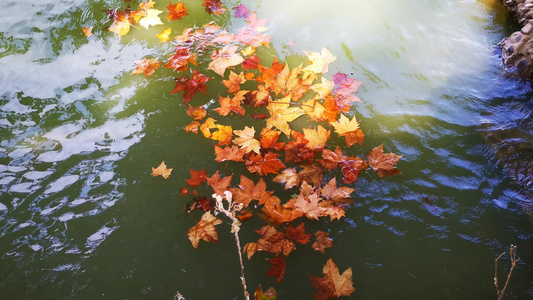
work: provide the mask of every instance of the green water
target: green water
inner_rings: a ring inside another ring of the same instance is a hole
[[[0,299],[172,299],[178,290],[187,299],[242,299],[238,260],[229,226],[219,226],[220,245],[203,243],[195,252],[185,233],[196,223],[183,212],[189,199],[178,197],[190,169],[206,169],[210,175],[220,168],[226,175],[243,172],[242,168],[216,164],[210,140],[183,131],[190,119],[185,115],[181,94],[170,96],[176,73],[161,69],[149,78],[130,74],[137,61],[148,55],[163,59],[174,47],[155,38],[163,26],[141,31],[134,29],[120,40],[104,29],[110,24],[104,10],[123,6],[123,1],[7,1],[0,13]],[[269,21],[267,34],[273,36],[270,48],[262,53],[263,61],[269,63],[274,55],[294,65],[304,60],[303,53],[327,47],[339,60],[330,66],[330,74],[345,72],[366,83],[357,94],[363,101],[352,108],[367,136],[362,149],[354,148],[353,154],[363,154],[383,143],[386,151],[404,154],[398,166],[404,174],[381,180],[373,171],[362,174],[354,186],[357,190],[354,203],[341,221],[305,222],[309,232],[326,229],[335,243],[324,255],[304,246],[288,256],[286,276],[278,285],[272,277],[265,277],[270,256],[261,252],[245,263],[248,287],[275,287],[281,299],[311,299],[314,292],[308,274],[319,276],[327,258],[333,258],[341,270],[352,267],[356,290],[349,299],[497,299],[493,282],[495,257],[514,243],[522,260],[514,272],[507,293],[509,299],[533,298],[533,226],[521,207],[526,200],[478,131],[484,125],[507,127],[525,123],[531,118],[530,89],[524,84],[502,76],[496,44],[514,28],[499,5],[492,1],[457,0],[295,1],[263,1],[223,1],[228,9],[242,3]],[[174,36],[188,26],[200,26],[212,20],[198,1],[185,1],[191,15],[171,24]],[[257,217],[246,223],[240,235],[243,243],[258,240],[255,230],[264,224]],[[208,94],[195,96],[196,105],[216,99],[223,86],[214,80],[208,84]],[[151,172],[163,159],[174,171],[168,180],[150,177]],[[227,15],[215,18],[217,24],[235,32],[243,23]],[[86,39],[80,28],[95,25],[95,35]],[[240,128],[253,120],[234,118],[233,128]],[[502,281],[509,268],[507,256],[500,267]],[[161,2],[155,7],[164,11],[167,3]],[[427,196],[433,206],[423,201]]]

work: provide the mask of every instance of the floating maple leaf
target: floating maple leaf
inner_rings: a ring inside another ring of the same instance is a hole
[[[255,131],[253,126],[251,127],[245,126],[245,130],[234,130],[233,133],[239,137],[234,140],[233,142],[238,145],[242,148],[246,149],[246,153],[253,151],[258,154],[260,153],[261,144],[258,140],[254,138]]]
[[[235,201],[242,204],[246,208],[252,200],[256,200],[260,203],[265,203],[269,201],[272,193],[266,190],[266,184],[262,178],[255,185],[254,182],[241,174],[239,188],[237,189],[233,189],[234,197]]]
[[[157,36],[163,44],[169,41],[171,32],[171,28],[163,28],[162,32],[158,34],[157,35]]]
[[[208,176],[207,172],[206,172],[205,168],[201,170],[203,171],[197,171],[189,169],[191,175],[191,179],[185,179],[186,182],[192,187],[197,187],[205,181],[207,180]]]
[[[317,291],[314,295],[314,298],[320,300],[326,300],[332,298],[337,298],[341,296],[349,296],[356,290],[353,286],[352,277],[352,271],[350,267],[340,275],[339,270],[337,266],[332,259],[329,259],[323,269],[323,278],[321,278],[310,275],[311,282]]]
[[[362,147],[364,136],[363,132],[359,128],[359,123],[356,119],[355,116],[350,120],[342,114],[341,114],[340,118],[338,122],[332,122],[331,124],[335,129],[339,136],[344,136],[346,140],[347,147],[350,147],[358,141]]]
[[[136,21],[129,17],[130,16],[129,12],[126,12],[115,10],[111,11],[107,11],[110,17],[112,18],[113,22],[108,29],[110,31],[114,32],[119,37],[126,35],[129,32],[131,23]]]
[[[220,178],[220,175],[218,170],[212,177],[206,179],[209,186],[211,186],[216,194],[223,196],[225,191],[227,191],[229,186],[231,183],[232,175],[226,177]]]
[[[269,152],[267,152],[264,157],[260,154],[253,153],[246,161],[246,166],[248,170],[252,173],[258,173],[261,177],[269,173],[277,174],[277,171],[280,169],[285,168],[285,165],[278,159],[280,154]]]
[[[315,52],[311,52],[303,51],[308,56],[310,65],[303,69],[308,70],[316,73],[320,73],[324,74],[328,72],[328,65],[338,59],[326,48],[322,48],[321,53]]]
[[[307,129],[303,129],[304,136],[305,138],[308,142],[306,145],[308,148],[314,151],[318,151],[319,152],[323,150],[326,144],[330,137],[330,131],[319,125],[318,124],[317,130],[309,128]]]
[[[187,234],[194,248],[197,249],[199,241],[202,240],[209,242],[219,243],[218,239],[218,235],[215,226],[221,224],[223,221],[215,217],[208,211],[203,214],[201,219],[194,227],[190,228]]]
[[[147,29],[149,28],[149,26],[161,25],[163,24],[158,15],[164,12],[156,9],[149,9],[145,16],[139,20],[139,24]]]
[[[325,214],[326,209],[320,206],[319,203],[321,199],[317,192],[312,194],[308,197],[305,197],[303,193],[299,193],[301,194],[295,199],[294,206],[296,210],[301,212],[305,214],[309,219],[317,219]]]
[[[188,10],[184,3],[180,2],[179,2],[175,4],[173,6],[169,0],[169,6],[168,4],[167,8],[169,12],[167,16],[168,21],[177,20],[179,20],[188,15],[189,15],[187,12]]]
[[[269,226],[264,226],[260,229],[255,231],[262,236],[257,243],[249,243],[245,245],[244,250],[247,254],[249,259],[258,251],[266,251],[271,253],[278,254],[282,253],[287,256],[296,248],[293,242],[285,238],[285,236],[282,232],[278,232],[273,226],[267,225]]]
[[[305,231],[305,225],[304,223],[300,223],[296,228],[293,228],[293,224],[291,223],[285,232],[285,236],[289,239],[294,241],[300,244],[307,244],[310,240],[311,236],[313,236],[313,234],[306,234]]]
[[[323,187],[321,191],[321,195],[326,198],[332,200],[336,202],[351,202],[350,194],[355,191],[355,189],[343,186],[338,188],[337,187],[336,179],[334,178],[328,182],[328,184]]]
[[[318,230],[315,234],[316,240],[313,244],[312,247],[315,251],[319,251],[325,254],[325,249],[328,248],[332,247],[332,240],[328,237],[329,235],[330,234],[323,231]]]
[[[380,145],[372,150],[367,156],[368,162],[371,167],[377,172],[380,177],[392,176],[393,175],[402,174],[395,166],[403,155],[398,155],[394,153],[390,153],[384,154],[383,151],[383,145]]]
[[[155,177],[160,175],[164,178],[167,179],[170,175],[173,169],[172,168],[168,169],[166,167],[166,163],[165,165],[164,160],[157,168],[153,168],[152,166],[152,173],[151,175]]]
[[[207,114],[207,113],[206,109],[202,106],[197,106],[193,107],[189,105],[189,107],[186,113],[196,121],[202,120]]]
[[[88,37],[94,34],[92,32],[93,26],[89,26],[91,27],[86,27],[82,28],[82,31],[86,37]]]
[[[236,93],[234,97],[233,98],[227,97],[223,97],[219,95],[219,102],[221,106],[218,108],[214,109],[214,111],[217,111],[220,115],[225,116],[233,112],[234,112],[240,115],[244,115],[245,114],[245,110],[241,105],[242,102],[247,91],[241,91],[237,93]]]
[[[211,56],[212,61],[210,63],[207,70],[212,70],[221,76],[224,76],[224,72],[228,67],[235,66],[242,63],[245,59],[237,52],[238,46],[234,45],[226,45],[219,51],[214,50],[213,54]]]
[[[287,168],[282,171],[282,173],[273,178],[273,182],[277,182],[285,185],[285,189],[289,189],[300,184],[300,178],[295,168]]]
[[[140,61],[136,62],[137,66],[133,72],[130,74],[143,74],[147,77],[148,77],[154,73],[156,69],[160,67],[162,63],[158,62],[158,58],[149,59],[145,58],[144,58]]]
[[[185,71],[188,67],[189,62],[190,64],[197,65],[196,54],[190,52],[190,48],[186,47],[178,46],[175,51],[176,53],[175,55],[171,56],[167,64],[165,64],[165,67],[174,69],[178,72]]]
[[[271,276],[278,279],[276,280],[279,284],[285,275],[285,273],[286,263],[284,259],[278,256],[268,260],[271,265],[268,272],[267,272],[265,276]]]
[[[240,91],[240,85],[247,81],[246,80],[243,73],[242,72],[238,74],[237,74],[230,70],[230,74],[229,79],[225,80],[222,81],[222,84],[226,86],[228,89],[228,93],[235,93],[239,91]]]
[[[176,84],[174,88],[169,94],[174,94],[179,92],[184,91],[183,98],[186,105],[191,100],[196,94],[199,91],[204,94],[206,94],[206,87],[205,83],[212,79],[200,73],[195,69],[191,77],[185,76],[181,76],[176,79]]]
[[[340,72],[333,75],[334,83],[338,86],[335,90],[336,95],[335,100],[340,108],[344,111],[348,111],[350,106],[350,102],[361,102],[361,99],[360,99],[352,93],[356,93],[358,89],[363,83],[352,78],[348,78],[346,74]]]
[[[215,145],[215,152],[216,158],[215,160],[219,162],[227,161],[231,160],[232,161],[237,161],[235,162],[244,161],[243,157],[245,154],[246,149],[242,149],[237,146],[238,145],[233,145],[230,147],[228,146],[224,148],[219,147]]]
[[[231,125],[229,126],[222,125],[216,124],[217,129],[219,130],[215,132],[210,136],[211,139],[219,141],[218,146],[224,145],[231,145],[233,133]]]
[[[235,11],[236,9],[235,16],[237,18],[247,18],[251,12],[250,11],[244,4],[241,4],[233,8]]]
[[[290,136],[290,128],[288,123],[293,121],[304,113],[303,110],[297,107],[290,107],[290,95],[284,98],[276,101],[272,101],[268,104],[267,108],[270,114],[270,118],[266,120],[268,128],[272,127],[276,127],[288,136]]]
[[[272,287],[267,290],[263,292],[261,285],[260,284],[254,293],[254,300],[276,300],[277,296],[277,293],[273,287],[272,289]]]
[[[221,0],[203,0],[203,2],[202,6],[204,6],[206,11],[210,14],[211,14],[219,15],[224,13],[228,10],[222,6]]]

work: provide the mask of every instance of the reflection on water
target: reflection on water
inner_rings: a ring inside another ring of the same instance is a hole
[[[168,45],[157,46],[159,41],[142,42],[161,28],[132,32],[120,41],[104,30],[107,18],[105,11],[122,1],[77,1],[65,3],[54,1],[9,1],[0,14],[0,57],[0,269],[0,298],[107,299],[170,298],[178,290],[188,299],[230,299],[241,294],[229,232],[221,232],[221,245],[207,245],[194,252],[185,235],[195,221],[180,213],[188,199],[179,198],[178,191],[189,174],[188,169],[221,168],[212,158],[211,143],[181,130],[185,124],[181,96],[169,95],[175,74],[166,69],[148,79],[128,74],[142,57],[152,55],[164,60]],[[345,72],[365,82],[358,96],[364,100],[353,110],[367,136],[363,147],[349,150],[360,155],[383,142],[387,151],[404,154],[399,166],[404,174],[384,180],[365,172],[356,185],[357,193],[353,207],[341,221],[308,224],[319,229],[328,228],[335,244],[325,256],[303,250],[288,259],[287,277],[275,288],[286,299],[312,298],[313,289],[303,278],[320,273],[320,265],[330,256],[343,268],[353,267],[357,291],[353,296],[365,299],[473,299],[494,297],[492,282],[494,255],[512,243],[517,244],[523,263],[514,271],[509,296],[520,300],[533,294],[531,278],[533,237],[520,203],[527,201],[498,163],[497,157],[478,130],[483,122],[496,131],[518,127],[524,135],[531,136],[528,124],[531,107],[523,103],[529,96],[529,89],[517,82],[501,77],[494,45],[502,38],[505,24],[501,6],[488,1],[460,0],[434,1],[306,1],[227,1],[228,9],[243,2],[261,17],[270,19],[268,34],[272,36],[271,51],[295,65],[303,60],[302,52],[329,48],[339,60],[330,66],[330,73]],[[275,284],[264,276],[269,264],[260,258],[246,262],[251,286]],[[183,22],[199,26],[211,19],[197,2],[186,1],[191,13]],[[170,179],[150,178],[150,168],[164,160],[174,171]],[[242,234],[243,242],[253,241],[259,221],[252,220]],[[96,35],[87,39],[78,29],[94,24]],[[209,85],[205,103],[217,98],[216,85]],[[219,17],[221,24],[227,21],[229,29],[238,27],[241,21]],[[235,280],[230,282],[217,274],[234,274]],[[185,25],[176,22],[173,32],[181,32]],[[158,3],[156,8],[164,10],[167,3]],[[234,172],[231,166],[225,166],[224,173]]]

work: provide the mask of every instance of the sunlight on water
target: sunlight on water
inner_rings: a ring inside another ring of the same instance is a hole
[[[330,2],[315,0],[304,2],[275,0],[260,2],[259,6],[249,2],[252,11],[256,10],[259,16],[269,19],[269,33],[277,50],[286,55],[295,53],[303,56],[303,51],[320,51],[321,47],[327,47],[338,57],[338,61],[330,66],[330,73],[341,72],[354,73],[356,78],[365,82],[360,96],[365,103],[358,105],[358,111],[367,116],[372,115],[370,104],[381,105],[380,113],[386,115],[399,115],[406,114],[424,116],[435,116],[453,123],[472,124],[477,121],[477,117],[468,113],[468,103],[456,109],[452,106],[444,108],[450,101],[438,101],[442,94],[454,90],[467,94],[486,94],[488,87],[478,75],[492,69],[493,37],[489,36],[485,26],[491,17],[483,4],[475,0],[445,1],[415,1],[401,0],[397,1],[383,0],[372,1],[346,0]],[[435,103],[441,107],[435,108]]]

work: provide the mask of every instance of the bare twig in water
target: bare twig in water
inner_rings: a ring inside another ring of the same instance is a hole
[[[235,240],[239,256],[240,265],[241,269],[241,282],[243,287],[245,299],[249,300],[249,294],[247,290],[247,287],[245,278],[243,261],[241,251],[242,253],[242,249],[240,243],[238,232],[239,232],[241,223],[236,216],[236,212],[240,211],[243,207],[242,203],[237,203],[233,201],[231,192],[225,190],[224,194],[225,196],[224,198],[220,196],[215,193],[212,197],[216,199],[215,211],[218,213],[222,213],[232,220],[232,233],[234,233]],[[224,199],[228,204],[228,209],[224,205]]]
[[[516,257],[516,250],[517,246],[515,245],[511,245],[510,248],[509,253],[511,261],[511,268],[508,275],[507,274],[507,279],[504,286],[502,290],[499,289],[497,274],[498,260],[506,254],[506,252],[504,252],[498,256],[495,260],[495,270],[494,283],[496,288],[498,299],[499,300],[503,299],[504,294],[510,280],[513,271],[520,259]]]

